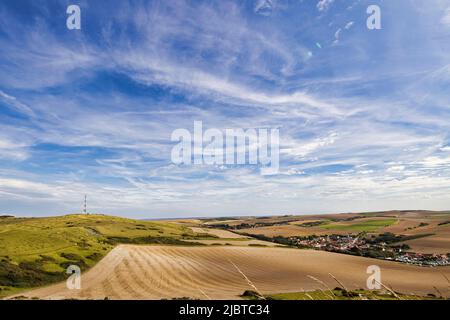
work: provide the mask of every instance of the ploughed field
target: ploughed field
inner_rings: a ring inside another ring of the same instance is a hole
[[[450,267],[428,268],[320,251],[283,248],[268,248],[225,246],[218,247],[204,246],[193,247],[187,246],[167,246],[119,245],[90,270],[82,274],[81,283],[81,290],[68,290],[64,282],[19,294],[29,298],[54,299],[160,299],[182,298],[207,299],[236,299],[246,290],[257,290],[263,294],[296,292],[341,287],[329,272],[349,290],[365,288],[368,275],[366,271],[369,265],[378,265],[381,269],[381,282],[398,292],[424,295],[438,291],[449,297],[449,283],[445,277],[450,278]]]
[[[0,298],[12,295],[32,287],[37,287],[64,280],[67,276],[66,270],[69,265],[78,265],[83,272],[92,267],[112,249],[118,244],[122,243],[143,244],[159,244],[196,245],[191,239],[217,239],[207,234],[197,234],[189,228],[174,223],[162,222],[141,221],[103,215],[65,215],[67,216],[40,218],[18,218],[6,216],[0,216]]]

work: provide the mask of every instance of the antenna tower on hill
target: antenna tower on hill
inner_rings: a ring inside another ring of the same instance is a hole
[[[87,195],[86,194],[84,198],[84,202],[83,213],[86,214],[87,214]]]

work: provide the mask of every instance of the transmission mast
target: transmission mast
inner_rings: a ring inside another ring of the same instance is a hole
[[[87,195],[86,194],[84,198],[84,202],[83,213],[86,214],[87,214]]]

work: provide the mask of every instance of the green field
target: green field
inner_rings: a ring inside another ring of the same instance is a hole
[[[162,244],[195,245],[195,243],[183,241],[183,239],[214,239],[210,235],[196,234],[189,228],[174,223],[142,221],[102,215],[69,215],[60,217],[38,218],[24,218],[0,217],[0,297],[8,295],[27,288],[39,286],[65,279],[65,270],[70,265],[77,265],[83,270],[90,268],[103,257],[116,245],[120,243],[145,244]]]
[[[351,232],[375,232],[384,227],[392,225],[398,221],[398,219],[373,219],[375,220],[355,221],[342,223],[342,222],[326,224],[319,227],[328,230],[350,231]]]

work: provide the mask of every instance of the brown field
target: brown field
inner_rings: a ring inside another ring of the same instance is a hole
[[[434,254],[432,253],[441,254],[450,253],[450,224],[439,226],[438,223],[449,220],[448,216],[443,218],[441,217],[433,217],[426,217],[402,219],[399,224],[383,229],[383,231],[398,234],[410,235],[425,234],[432,234],[429,236],[404,242],[410,246],[413,252],[425,253]],[[428,225],[419,227],[420,223],[427,223]]]
[[[268,247],[283,246],[283,245],[272,242],[248,238],[240,238],[238,239],[234,239],[200,240],[184,240],[189,242],[200,243],[208,245],[219,245],[240,246],[266,246]]]
[[[217,237],[227,239],[244,239],[248,237],[246,237],[241,235],[225,230],[217,229],[205,228],[195,227],[191,227],[192,231],[196,233],[205,233],[210,234]]]
[[[264,246],[276,246],[277,244],[272,242],[264,241],[251,238],[226,230],[207,228],[194,227],[190,227],[193,232],[200,234],[205,233],[218,237],[218,239],[204,240],[185,240],[187,241],[206,244],[207,245],[222,245],[245,246],[259,245]]]
[[[304,227],[300,226],[300,224],[313,221],[319,221],[317,220],[296,220],[298,221],[289,222],[289,224],[270,226],[251,228],[241,229],[237,231],[241,233],[246,233],[252,235],[263,235],[269,237],[281,236],[286,237],[299,236],[320,235],[324,235],[332,233],[344,235],[350,233],[342,230],[334,230],[331,232],[318,226],[314,227]]]
[[[418,220],[408,219],[402,219],[397,222],[397,223],[390,226],[386,227],[381,230],[383,232],[390,232],[396,234],[408,234],[408,228],[412,228],[417,227],[422,222],[426,222],[426,220],[422,219]]]
[[[406,241],[404,242],[409,245],[414,252],[427,253],[447,254],[450,253],[450,225],[440,226],[429,224],[431,225],[413,230],[412,234],[421,233],[432,233],[433,235],[422,238]]]
[[[412,240],[404,242],[411,247],[411,251],[416,252],[422,253],[437,254],[446,254],[450,253],[449,242],[450,244],[450,235],[446,234],[447,235],[435,235],[419,239]]]
[[[445,295],[449,295],[449,284],[443,275],[450,277],[450,267],[427,268],[320,251],[278,248],[226,247],[192,247],[119,245],[94,267],[82,276],[82,290],[68,290],[63,283],[23,293],[27,297],[36,297],[46,299],[64,299],[68,298],[83,299],[153,299],[184,297],[204,299],[235,299],[245,290],[253,290],[243,275],[244,274],[261,293],[296,292],[306,290],[324,289],[320,283],[308,277],[310,275],[324,282],[331,288],[339,286],[329,275],[330,272],[349,289],[365,288],[367,276],[366,269],[369,265],[379,265],[382,271],[382,282],[400,292],[421,294],[436,293],[434,286]]]
[[[241,229],[237,231],[241,233],[246,233],[252,235],[263,235],[269,237],[281,236],[285,237],[298,236],[306,236],[315,234],[316,235],[324,235],[331,232],[326,230],[315,227],[308,228],[302,227],[295,225],[287,224],[289,225],[284,225],[261,227],[255,228]],[[336,233],[343,234],[346,232],[340,232],[338,230]]]

